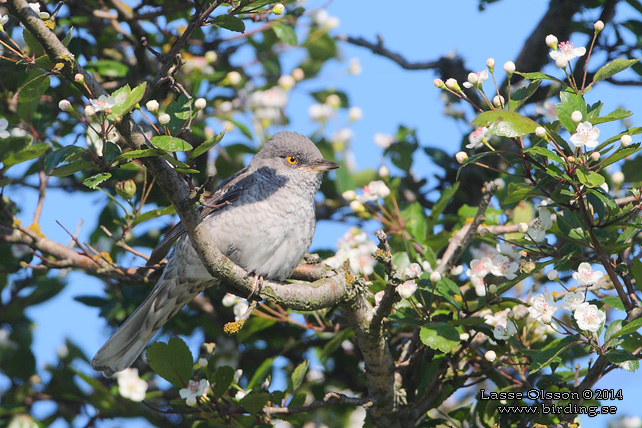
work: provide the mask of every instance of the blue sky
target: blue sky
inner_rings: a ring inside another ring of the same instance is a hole
[[[523,42],[546,10],[548,1],[526,2],[519,0],[504,0],[488,6],[486,11],[479,13],[476,1],[429,2],[425,1],[391,2],[352,0],[330,2],[327,11],[342,23],[332,32],[365,37],[374,42],[376,35],[381,35],[387,47],[414,61],[431,60],[455,51],[463,57],[470,68],[477,71],[484,69],[487,57],[494,57],[499,71],[503,62],[516,58]],[[443,118],[439,91],[431,83],[436,76],[430,71],[405,71],[389,60],[371,54],[362,48],[341,44],[341,52],[345,61],[329,65],[314,82],[305,82],[293,90],[288,111],[292,122],[287,129],[310,134],[317,126],[308,119],[307,110],[313,101],[308,92],[333,87],[347,92],[352,105],[362,107],[364,118],[351,126],[355,136],[352,143],[358,168],[377,168],[381,160],[381,151],[372,141],[376,132],[394,133],[400,123],[417,129],[422,146],[437,146],[454,155],[458,151],[461,136],[469,130],[462,124]],[[35,345],[39,367],[56,360],[56,350],[66,337],[70,337],[92,356],[110,334],[104,321],[98,317],[98,311],[74,301],[73,296],[100,294],[103,286],[99,280],[77,273],[68,275],[69,286],[55,299],[31,309],[30,314],[36,322]],[[51,190],[45,204],[42,230],[51,238],[65,243],[69,238],[57,224],[58,219],[67,229],[74,230],[79,221],[83,221],[81,240],[96,226],[97,208],[104,204],[101,195],[76,195]],[[618,416],[639,414],[640,375],[617,370],[598,383],[598,388],[623,388],[624,400],[605,404],[618,406]],[[591,102],[601,99],[606,103],[604,111],[610,111],[622,105],[639,115],[642,111],[642,96],[631,97],[631,89],[614,87],[607,84],[589,94]],[[326,222],[319,224],[312,248],[332,248],[348,226]],[[30,223],[37,195],[33,192],[19,196],[25,201],[22,219]],[[436,171],[425,157],[417,160],[415,171],[418,175],[429,177]],[[594,418],[582,417],[583,427],[603,427],[612,417],[599,416]],[[350,58],[359,58],[363,71],[357,77],[346,72]],[[329,134],[345,125],[346,121],[341,117],[331,124]],[[309,0],[307,5],[322,5],[326,2]],[[619,132],[622,125],[614,124],[613,130]],[[632,116],[633,124],[639,124],[638,116]],[[586,40],[578,39],[575,44],[583,44]],[[620,2],[619,9],[628,7]]]

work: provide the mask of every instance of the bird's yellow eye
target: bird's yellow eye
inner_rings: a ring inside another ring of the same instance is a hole
[[[289,164],[294,165],[298,163],[298,161],[297,157],[293,156],[288,156],[286,159]]]

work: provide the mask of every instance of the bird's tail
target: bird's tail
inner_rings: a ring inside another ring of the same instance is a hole
[[[131,366],[136,359],[143,351],[145,347],[162,326],[186,304],[205,288],[193,283],[181,284],[177,275],[165,275],[168,269],[147,298],[101,348],[94,357],[91,364],[94,369],[101,372],[108,377]]]

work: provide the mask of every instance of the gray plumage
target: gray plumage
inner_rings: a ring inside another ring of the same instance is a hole
[[[209,239],[231,260],[253,274],[274,280],[284,280],[292,273],[311,244],[315,228],[314,199],[321,183],[322,173],[338,167],[335,163],[324,160],[319,150],[308,138],[294,132],[279,132],[252,158],[248,166],[227,180],[214,192],[201,212]],[[201,262],[180,222],[167,233],[149,258],[152,265],[165,256],[173,244],[177,242],[160,279],[148,297],[103,346],[92,360],[93,368],[109,376],[130,366],[161,327],[185,305],[206,288],[220,283],[212,277]]]

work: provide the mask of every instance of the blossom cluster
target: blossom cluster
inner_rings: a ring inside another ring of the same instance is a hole
[[[499,277],[503,277],[509,280],[516,278],[519,265],[516,261],[521,257],[520,252],[512,246],[507,244],[498,244],[495,248],[487,244],[483,244],[481,247],[472,249],[473,259],[470,263],[466,275],[469,277],[477,295],[482,296],[486,295],[487,285],[484,278],[489,274]]]
[[[374,242],[370,240],[365,232],[357,228],[351,228],[339,240],[337,244],[338,249],[335,255],[325,260],[325,263],[335,269],[339,268],[344,262],[348,261],[350,269],[355,274],[360,272],[366,275],[370,275],[374,272],[374,268],[376,261],[372,255],[377,250],[377,246]]]

